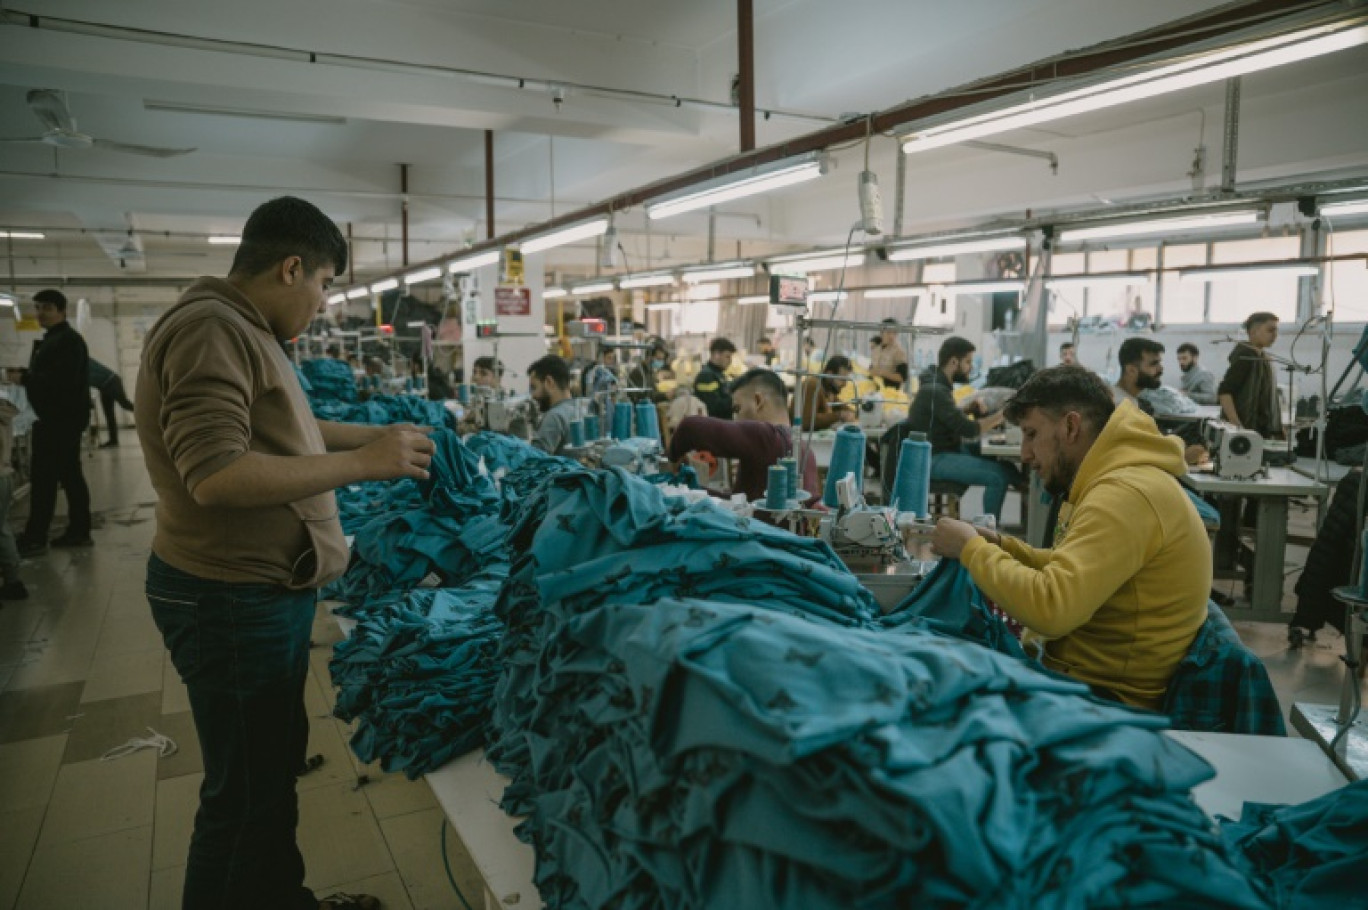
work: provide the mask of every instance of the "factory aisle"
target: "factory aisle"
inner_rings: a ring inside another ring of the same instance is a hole
[[[177,908],[202,766],[185,690],[167,658],[142,590],[152,532],[154,497],[132,432],[119,448],[89,452],[84,463],[97,517],[94,549],[58,550],[25,562],[22,571],[31,598],[0,606],[0,832],[0,909],[47,910],[82,907],[121,910]],[[334,700],[326,663],[339,633],[330,617],[316,621],[307,699],[311,723],[309,754],[325,755],[323,766],[300,780],[300,842],[309,872],[308,884],[322,895],[339,890],[376,894],[390,910],[460,908],[446,877],[440,850],[443,815],[425,781],[412,782],[356,761],[346,745],[350,726],[328,716]],[[148,737],[148,727],[175,740],[180,750],[167,758],[147,749],[104,762],[101,755],[135,737]],[[457,882],[473,905],[480,900],[478,877],[458,841],[448,835],[448,851]]]
[[[143,595],[144,567],[153,530],[152,495],[135,439],[130,432],[121,448],[91,452],[85,463],[98,519],[94,550],[54,551],[23,565],[31,599],[0,606],[0,831],[0,910],[88,907],[114,910],[176,908],[202,766],[185,693],[164,651]],[[325,616],[316,622],[308,700],[311,723],[310,754],[323,753],[325,765],[301,781],[300,841],[315,890],[364,891],[380,895],[389,909],[460,907],[447,881],[440,853],[441,813],[427,785],[357,764],[346,745],[349,728],[328,715],[333,701],[326,663],[339,630]],[[1284,626],[1237,623],[1240,633],[1268,665],[1286,713],[1295,700],[1335,702],[1340,684],[1342,639],[1332,632],[1302,651],[1288,651]],[[167,758],[146,750],[105,762],[100,756],[150,729],[171,737],[180,750]],[[479,901],[478,879],[458,841],[447,838],[456,881],[473,904]],[[1306,533],[1313,519],[1308,511],[1293,509],[1293,532]]]

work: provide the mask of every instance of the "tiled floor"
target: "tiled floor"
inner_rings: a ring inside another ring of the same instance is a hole
[[[94,550],[60,551],[26,562],[23,574],[33,596],[0,609],[0,909],[99,908],[176,908],[202,767],[186,694],[167,658],[143,597],[144,565],[152,533],[152,495],[136,444],[128,439],[122,449],[94,451],[85,463],[101,525]],[[325,765],[300,781],[300,842],[309,872],[308,884],[322,893],[337,890],[374,892],[391,908],[459,908],[439,853],[443,816],[427,785],[358,764],[347,747],[348,727],[328,715],[334,700],[327,669],[330,646],[340,635],[333,621],[319,616],[306,698],[311,721],[310,752],[325,755]],[[1302,651],[1288,651],[1283,625],[1236,623],[1244,639],[1265,659],[1287,712],[1294,701],[1334,702],[1340,687],[1342,639],[1332,633]],[[100,755],[150,728],[174,738],[180,751],[163,759],[146,750],[106,763]],[[479,905],[478,879],[458,841],[448,836],[448,851],[458,883],[473,904]],[[1307,533],[1314,517],[1294,508],[1292,530]],[[1297,562],[1305,551],[1293,548],[1288,557]]]
[[[135,440],[126,437],[120,449],[91,451],[84,462],[98,516],[94,550],[58,551],[25,562],[22,573],[32,597],[0,606],[0,910],[64,910],[68,908],[179,908],[183,871],[203,767],[184,688],[170,664],[143,597],[144,566],[153,530],[152,494]],[[319,618],[306,702],[311,719],[310,754],[323,753],[325,765],[300,781],[300,843],[308,869],[308,884],[322,895],[337,890],[373,893],[395,910],[460,908],[440,858],[442,815],[427,785],[360,764],[348,750],[349,726],[328,716],[333,700],[326,662],[339,632],[331,619]],[[180,751],[164,758],[146,750],[105,762],[100,756],[150,728],[173,738]],[[473,905],[481,905],[477,874],[460,844],[448,831],[448,853],[457,881]]]

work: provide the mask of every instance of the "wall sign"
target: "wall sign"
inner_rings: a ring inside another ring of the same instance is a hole
[[[497,316],[527,316],[531,314],[531,293],[529,288],[501,286],[495,289],[495,310]]]

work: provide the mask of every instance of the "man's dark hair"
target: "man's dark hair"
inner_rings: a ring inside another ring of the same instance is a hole
[[[823,373],[829,375],[834,375],[838,373],[842,370],[853,370],[852,364],[849,358],[843,355],[834,355],[828,359],[823,369]]]
[[[773,346],[772,340],[768,337],[763,337],[758,340],[758,345],[768,345]]]
[[[893,317],[889,317],[881,320],[882,325],[889,326],[897,326],[898,324],[897,320]]]
[[[493,373],[497,376],[502,376],[504,370],[501,363],[496,364],[495,359],[491,356],[480,356],[474,362],[473,369],[481,369]]]
[[[1118,364],[1122,370],[1128,365],[1141,363],[1145,354],[1162,355],[1165,351],[1164,345],[1151,339],[1145,338],[1134,337],[1124,340],[1118,352]]]
[[[1104,380],[1090,370],[1079,366],[1056,366],[1041,370],[1032,375],[1007,402],[1004,411],[1006,419],[1014,424],[1018,423],[1032,410],[1038,408],[1048,413],[1052,419],[1058,420],[1071,411],[1077,411],[1092,429],[1099,432],[1107,423],[1115,408],[1111,390]]]
[[[67,297],[59,291],[54,289],[46,289],[38,292],[33,295],[33,302],[41,304],[50,304],[63,313],[67,310],[68,302]]]
[[[960,358],[973,353],[976,349],[975,345],[963,337],[951,336],[941,343],[938,354],[938,368],[942,369],[948,364],[950,360]]]
[[[733,343],[728,339],[724,337],[719,337],[712,340],[709,346],[709,354],[728,353],[735,353],[737,349]]]
[[[731,394],[736,397],[742,390],[754,384],[759,384],[764,394],[773,402],[783,407],[787,400],[787,390],[782,381],[776,373],[768,369],[762,368],[753,368],[745,373],[733,382],[731,386]]]
[[[1249,315],[1242,326],[1246,331],[1263,324],[1272,321],[1279,321],[1280,317],[1273,313],[1265,311],[1259,311]]]
[[[546,355],[530,365],[528,369],[529,375],[544,381],[548,381],[562,390],[570,388],[570,369],[565,360],[555,355]]]
[[[1077,346],[1071,341],[1066,341],[1059,346],[1059,350],[1061,354],[1066,350],[1075,348]]]
[[[1188,353],[1195,358],[1199,356],[1199,350],[1197,346],[1190,342],[1183,342],[1177,349],[1178,354]]]
[[[247,220],[231,269],[232,273],[249,277],[258,275],[291,256],[300,256],[306,275],[323,266],[331,264],[336,275],[345,272],[348,256],[347,242],[333,221],[314,205],[296,197],[284,196],[269,201],[256,208]]]

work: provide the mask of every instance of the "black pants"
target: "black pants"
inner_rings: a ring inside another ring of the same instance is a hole
[[[304,700],[315,593],[262,584],[229,584],[184,574],[152,554],[148,563],[146,591],[155,621],[187,690],[206,769],[187,862],[182,904],[184,910],[238,910],[243,907],[276,910],[315,910],[318,901],[304,884],[305,866],[295,840],[298,817],[296,774],[304,763],[309,728]]]
[[[69,521],[67,535],[76,538],[89,536],[91,524],[89,491],[82,472],[81,449],[85,426],[68,424],[56,424],[40,419],[32,429],[31,505],[29,517],[23,536],[24,541],[32,543],[46,543],[55,508],[58,486],[64,490],[67,498]]]
[[[120,377],[115,376],[100,389],[100,398],[111,445],[118,443],[118,423],[115,409],[116,405],[130,412],[134,409],[133,403],[127,397],[124,386]]]

